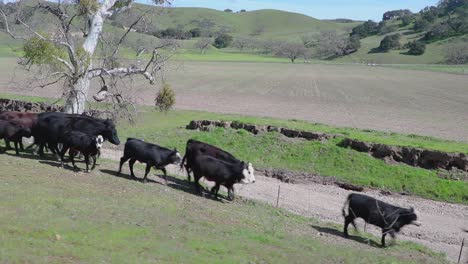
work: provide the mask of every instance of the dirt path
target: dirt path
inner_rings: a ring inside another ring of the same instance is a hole
[[[423,225],[421,227],[407,226],[400,232],[398,239],[410,240],[428,247],[436,251],[445,252],[451,261],[456,262],[458,258],[461,242],[464,236],[468,239],[468,233],[462,233],[462,228],[468,229],[468,206],[438,202],[411,196],[403,196],[399,195],[385,196],[376,191],[369,191],[367,194],[390,203],[406,207],[413,206],[418,212],[418,216]],[[329,222],[343,224],[343,218],[340,211],[347,196],[351,192],[332,185],[310,184],[288,184],[272,178],[256,175],[256,183],[248,185],[236,185],[236,193],[244,197],[269,203],[275,205],[279,186],[281,186],[279,206],[295,213]],[[121,155],[120,151],[104,149],[101,157],[119,161]],[[168,172],[175,175],[185,175],[174,166],[170,166]],[[380,230],[367,225],[367,231],[380,237]],[[468,249],[465,245],[461,263],[468,263]],[[358,229],[363,230],[364,222],[358,220]],[[160,180],[157,176],[153,180]],[[336,239],[345,239],[338,236]]]

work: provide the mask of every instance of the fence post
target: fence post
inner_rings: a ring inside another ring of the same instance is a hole
[[[459,255],[458,260],[457,264],[458,263],[459,264],[461,259],[463,249],[464,245],[465,238],[463,238],[461,246]]]
[[[276,203],[276,207],[280,206],[279,205],[280,191],[280,189],[281,185],[278,185],[278,190]]]

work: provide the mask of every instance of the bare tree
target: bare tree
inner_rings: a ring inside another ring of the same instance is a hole
[[[198,49],[200,49],[200,50],[203,55],[205,51],[213,42],[214,41],[210,38],[209,38],[203,37],[205,38],[201,38],[198,42],[195,43],[195,47]]]
[[[337,32],[332,30],[333,31],[324,31],[320,32],[317,41],[316,50],[318,58],[327,58],[340,56],[344,55],[349,44],[349,39],[345,36],[340,36]]]
[[[296,59],[300,58],[301,57],[307,57],[308,51],[308,49],[301,43],[295,43],[283,42],[285,43],[281,43],[281,44],[276,52],[276,55],[286,57],[290,59],[292,63],[294,63]]]
[[[156,74],[162,67],[167,58],[162,56],[159,52],[160,47],[153,47],[147,61],[140,61],[127,66],[121,66],[118,62],[118,55],[123,42],[136,25],[142,20],[148,11],[141,14],[135,20],[124,32],[120,37],[115,38],[107,44],[103,37],[104,23],[106,19],[131,9],[135,0],[107,0],[65,1],[61,0],[50,2],[40,0],[34,7],[34,13],[45,13],[54,18],[56,27],[50,29],[44,34],[39,25],[29,25],[17,14],[6,14],[2,8],[0,10],[4,23],[4,29],[11,37],[24,41],[25,52],[23,64],[28,65],[28,69],[38,69],[46,73],[46,78],[51,81],[43,83],[42,87],[60,82],[64,84],[65,111],[69,113],[82,113],[85,109],[91,81],[97,78],[102,82],[102,88],[97,97],[101,99],[110,96],[108,83],[118,78],[127,78],[138,75],[142,76],[148,80],[150,84],[154,84]],[[101,59],[96,58],[95,53],[100,42],[109,49],[103,53],[105,57]],[[169,2],[166,0],[152,0],[155,5],[162,5]],[[17,1],[16,5],[22,6],[26,1]],[[77,35],[76,32],[83,32]],[[22,8],[18,8],[20,13]]]
[[[250,39],[242,37],[240,37],[233,40],[232,46],[233,46],[237,48],[241,51],[243,51],[244,48],[246,48],[250,47],[252,43]]]
[[[460,44],[456,44],[452,45],[447,49],[446,58],[447,63],[452,64],[467,64],[468,62],[468,44],[464,43],[458,43]]]

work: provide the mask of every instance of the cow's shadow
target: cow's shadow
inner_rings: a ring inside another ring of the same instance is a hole
[[[100,172],[116,177],[125,179],[138,182],[143,182],[143,178],[133,177],[131,175],[124,173],[120,173],[120,175],[117,171],[105,169],[100,169]],[[147,178],[146,184],[147,183],[152,183],[161,184],[161,183],[151,179]]]
[[[221,202],[225,202],[223,195],[218,195],[219,199],[215,199],[209,190],[206,190],[202,185],[200,189],[202,192],[198,192],[195,188],[193,181],[192,182],[172,176],[168,175],[165,178],[164,175],[153,174],[161,179],[163,183],[147,178],[147,183],[155,183],[163,185],[171,188],[177,190],[185,192],[194,195],[201,196],[205,198]],[[129,180],[134,181],[142,182],[142,178],[135,178],[130,175],[126,173],[120,173],[120,174],[116,171],[104,169],[100,169],[101,172],[117,177]]]
[[[359,236],[350,235],[347,237],[345,237],[343,232],[344,231],[331,228],[312,225],[310,226],[319,232],[324,233],[352,240],[356,242],[372,246],[372,247],[381,248],[381,245],[374,241],[374,240]]]

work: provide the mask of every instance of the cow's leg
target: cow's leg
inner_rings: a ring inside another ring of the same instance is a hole
[[[77,169],[79,168],[75,165],[74,157],[75,153],[74,151],[70,151],[69,154],[70,159],[74,168]],[[86,165],[88,165],[87,163]]]
[[[5,138],[4,140],[5,142],[5,149],[7,150],[12,149],[11,144],[10,146],[10,141]]]
[[[18,141],[16,140],[14,141],[15,151],[16,155],[19,155],[18,145]]]
[[[23,140],[21,137],[19,141],[20,149],[20,150],[24,152],[25,148],[24,150]]]
[[[121,156],[120,163],[118,173],[119,174],[121,173],[122,167],[125,162],[131,158],[123,156],[122,158]]]
[[[344,235],[345,237],[349,237],[348,230],[348,225],[351,223],[354,227],[356,230],[356,226],[354,220],[355,218],[350,214],[346,216],[345,215],[344,231]]]
[[[220,188],[220,184],[218,183],[217,182],[213,188],[212,186],[211,192],[214,196],[217,201],[218,198],[218,192]]]
[[[200,186],[201,188],[199,181],[201,177],[202,176],[200,176],[196,173],[194,171],[194,182],[195,188],[198,193],[201,193],[201,189]]]
[[[387,234],[388,233],[391,231],[387,229],[382,229],[382,233],[381,244],[382,247],[385,247],[385,237]]]
[[[66,152],[68,149],[68,147],[64,147],[60,153],[59,155],[60,155],[61,166],[63,169],[64,165],[64,156]]]
[[[84,157],[86,165],[86,172],[89,173],[89,154],[84,154]]]
[[[145,171],[145,176],[144,174],[143,182],[146,183],[147,181],[147,176],[149,173],[151,169],[151,165],[148,163],[147,163]]]
[[[97,156],[93,156],[91,157],[93,160],[93,164],[91,170],[95,170],[94,169],[96,165]]]
[[[167,184],[167,172],[165,168],[166,167],[163,167],[159,170],[163,171],[164,179]]]
[[[187,179],[189,183],[191,180],[190,172],[190,168],[188,164],[185,164],[184,166],[186,170],[187,174]]]
[[[231,186],[229,186],[228,189],[228,200],[229,198],[232,202],[235,198],[234,189],[233,185]]]
[[[132,177],[136,178],[136,176],[134,174],[133,170],[133,166],[136,161],[136,159],[130,159],[129,164],[129,166],[131,174]]]

